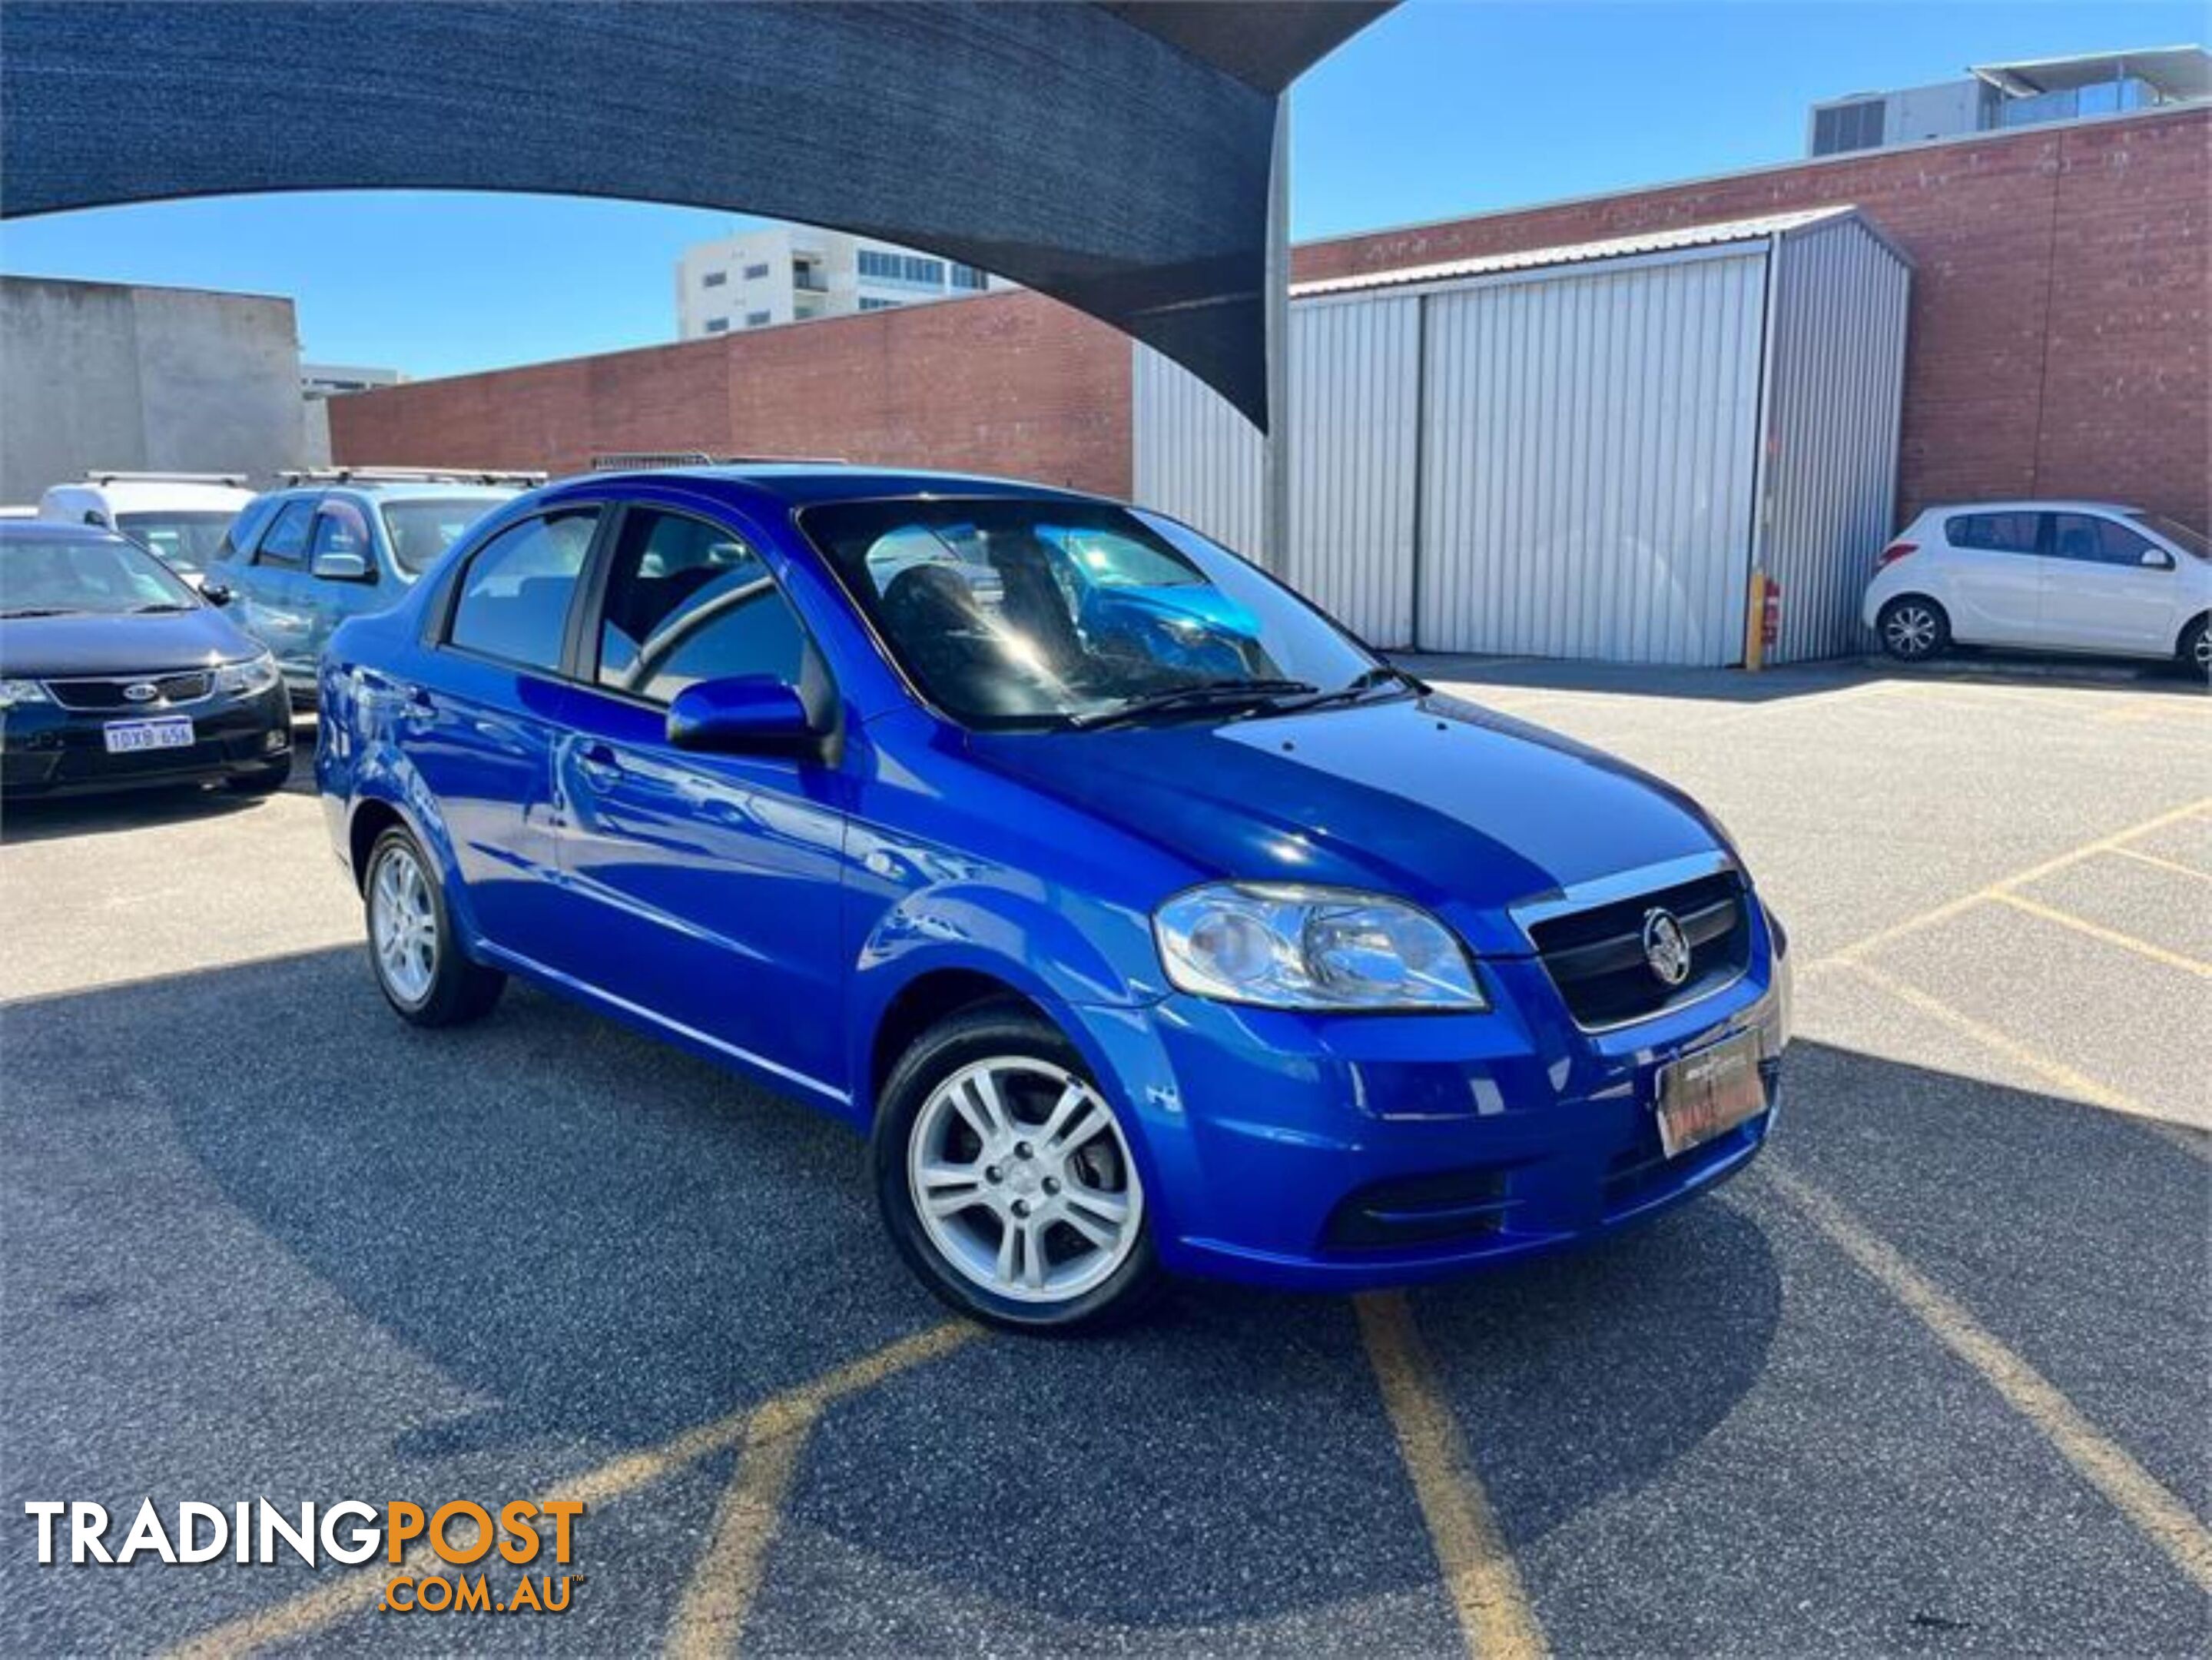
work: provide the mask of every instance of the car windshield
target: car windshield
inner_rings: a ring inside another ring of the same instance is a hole
[[[192,609],[199,603],[191,589],[145,550],[119,537],[24,537],[0,541],[0,617],[84,613],[116,614]]]
[[[428,569],[475,520],[498,504],[500,498],[457,497],[453,498],[414,498],[380,502],[379,509],[393,554],[403,572],[411,576]]]
[[[127,512],[117,514],[117,526],[125,536],[149,550],[178,572],[198,575],[216,554],[234,514],[220,509]]]
[[[2140,523],[2199,559],[2212,559],[2212,540],[2209,540],[2205,533],[2172,519],[2155,514],[2137,514],[2131,516]]]
[[[1258,713],[1316,698],[1355,696],[1395,676],[1319,613],[1242,560],[1172,520],[1112,506],[1042,499],[872,501],[818,506],[801,514],[801,526],[835,567],[901,666],[933,703],[956,720],[978,727],[1062,726],[1173,720],[1219,713]]]

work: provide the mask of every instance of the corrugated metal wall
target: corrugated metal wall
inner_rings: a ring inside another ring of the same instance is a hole
[[[1778,237],[1607,263],[1519,271],[1417,290],[1388,289],[1298,301],[1291,321],[1289,581],[1374,644],[1438,650],[1714,666],[1742,661],[1749,575],[1756,556],[1783,585],[1783,633],[1770,661],[1834,655],[1861,645],[1856,610],[1874,556],[1893,528],[1908,267],[1861,222],[1850,218]],[[1262,442],[1228,405],[1179,368],[1139,346],[1134,376],[1135,496],[1236,548],[1256,552],[1262,537]]]
[[[1290,365],[1290,546],[1282,575],[1297,588],[1363,638],[1382,648],[1405,646],[1413,640],[1415,447],[1419,431],[1419,300],[1407,296],[1300,305],[1292,311]],[[1263,541],[1262,444],[1254,429],[1188,372],[1141,345],[1135,354],[1135,495],[1144,504],[1176,515],[1231,548],[1255,553]]]
[[[1758,245],[1714,254],[1701,252],[1626,270],[1552,272],[1435,294],[1430,302],[1419,643],[1425,649],[1654,663],[1723,666],[1741,657],[1758,426],[1765,258]]]
[[[1760,562],[1781,587],[1781,635],[1768,660],[1784,662],[1834,656],[1869,648],[1858,613],[1875,554],[1893,532],[1909,271],[1863,223],[1848,219],[1784,237],[1777,257],[1765,506],[1761,531]]]

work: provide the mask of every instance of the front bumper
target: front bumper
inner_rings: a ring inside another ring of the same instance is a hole
[[[1749,973],[1715,995],[1630,1027],[1587,1033],[1569,1022],[1541,966],[1532,959],[1489,963],[1498,1006],[1484,1015],[1310,1016],[1173,996],[1149,1009],[1092,1021],[1092,1031],[1141,1127],[1160,1257],[1175,1270],[1290,1288],[1352,1290],[1440,1279],[1585,1242],[1649,1218],[1732,1177],[1754,1158],[1773,1122],[1787,1019],[1786,971],[1762,939]],[[1655,1110],[1657,1073],[1666,1062],[1747,1030],[1761,1031],[1768,1108],[1761,1116],[1669,1160],[1660,1148]]]
[[[264,691],[242,696],[212,696],[187,703],[125,710],[73,711],[52,703],[31,703],[0,712],[0,790],[13,797],[70,794],[169,786],[254,776],[289,758],[292,741],[290,704],[282,683]],[[191,719],[195,741],[188,747],[109,754],[105,748],[104,729],[111,721],[177,717]]]

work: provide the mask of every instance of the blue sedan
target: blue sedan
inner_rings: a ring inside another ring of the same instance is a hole
[[[1749,1162],[1771,1126],[1788,1025],[1787,942],[1723,831],[1679,792],[1616,761],[1433,690],[1376,657],[1285,587],[1175,520],[1085,496],[983,478],[799,465],[591,476],[522,496],[477,525],[395,608],[341,625],[321,666],[318,780],[337,854],[362,895],[374,976],[394,1011],[423,1026],[481,1017],[517,974],[836,1115],[866,1134],[887,1231],[920,1278],[957,1309],[1007,1328],[1059,1330],[1127,1315],[1170,1272],[1346,1290],[1450,1276],[1598,1237],[1710,1188]]]

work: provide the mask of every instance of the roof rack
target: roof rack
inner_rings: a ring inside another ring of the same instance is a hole
[[[330,467],[279,470],[277,477],[291,486],[309,483],[426,483],[535,485],[544,483],[548,475],[542,471],[512,469],[458,468],[419,468],[382,466],[333,466]]]
[[[242,473],[216,473],[154,471],[88,470],[85,476],[86,482],[103,485],[118,483],[170,483],[204,484],[243,489],[247,487],[248,475]]]
[[[848,464],[844,457],[753,454],[710,454],[702,451],[672,452],[605,453],[592,456],[589,467],[592,471],[639,471],[691,466],[745,465],[841,465]]]

